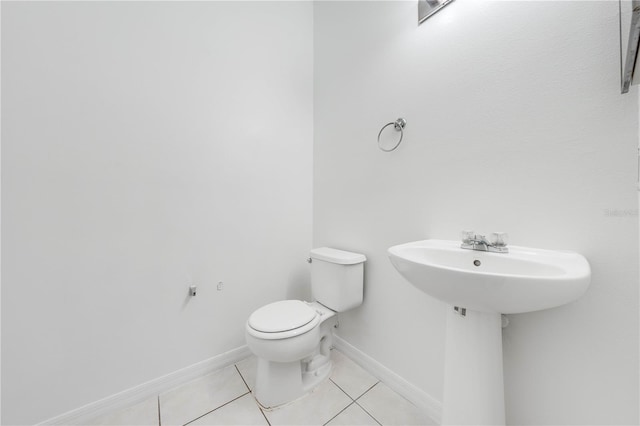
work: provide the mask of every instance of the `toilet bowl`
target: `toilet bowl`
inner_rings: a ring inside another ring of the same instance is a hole
[[[331,369],[330,350],[332,342],[332,328],[338,323],[334,312],[318,303],[311,303],[295,300],[286,300],[267,305],[253,313],[246,325],[246,340],[248,346],[258,359],[256,382],[252,391],[255,397],[264,408],[272,408],[296,399],[312,390],[330,374]],[[266,319],[268,313],[278,312],[276,321]]]
[[[363,263],[366,259],[364,255],[328,248],[311,250],[311,279],[312,293],[316,301],[310,303],[298,300],[285,300],[272,303],[255,310],[246,322],[245,335],[248,347],[258,359],[255,385],[252,392],[257,401],[265,408],[272,408],[285,404],[309,393],[330,375],[332,365],[330,355],[333,328],[337,326],[337,313],[361,305],[363,298]]]

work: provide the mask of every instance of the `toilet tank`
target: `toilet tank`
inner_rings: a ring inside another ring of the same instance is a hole
[[[365,255],[356,253],[324,247],[311,250],[310,255],[312,260],[311,267],[311,286],[313,298],[325,306],[337,312],[345,311],[361,305],[363,300],[363,264],[366,260]]]

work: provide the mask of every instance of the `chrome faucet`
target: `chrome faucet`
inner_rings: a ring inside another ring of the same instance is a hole
[[[503,232],[495,232],[491,234],[491,242],[483,235],[477,234],[473,231],[462,231],[461,235],[462,239],[461,248],[466,249],[499,253],[508,253],[507,242],[508,235]]]

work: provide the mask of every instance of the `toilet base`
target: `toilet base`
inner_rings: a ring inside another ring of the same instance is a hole
[[[305,361],[300,361],[281,363],[258,359],[256,382],[252,392],[254,397],[264,409],[273,409],[303,397],[315,388],[331,374],[332,362],[327,356],[325,361],[312,371],[302,371],[304,365],[308,365]],[[324,355],[317,355],[316,358]]]
[[[330,375],[332,366],[330,353],[331,349],[333,328],[337,326],[337,319],[335,312],[314,301],[313,306],[322,317],[320,324],[312,330],[298,336],[279,340],[268,340],[257,338],[250,333],[246,334],[248,346],[257,357],[258,361],[255,386],[252,391],[254,397],[263,408],[270,409],[283,405],[299,398],[309,393]]]

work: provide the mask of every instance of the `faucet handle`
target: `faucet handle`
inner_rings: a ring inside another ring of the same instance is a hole
[[[465,230],[461,231],[461,236],[462,242],[466,244],[470,244],[473,240],[475,236],[475,232],[472,230]]]
[[[508,243],[508,234],[504,232],[493,232],[491,235],[491,244],[495,246],[496,247],[506,247]]]

